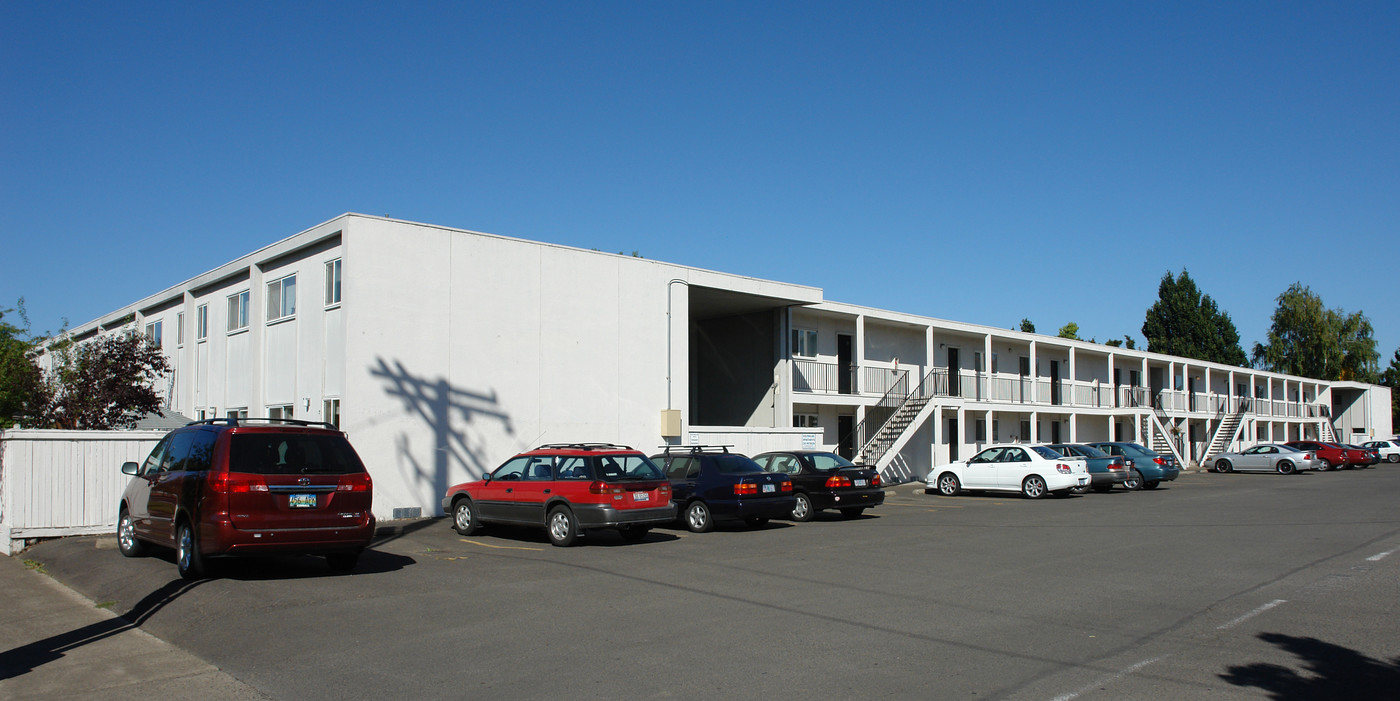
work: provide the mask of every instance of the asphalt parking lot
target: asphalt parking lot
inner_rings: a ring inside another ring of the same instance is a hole
[[[442,519],[400,523],[367,554],[352,575],[333,576],[317,557],[221,561],[208,581],[182,583],[168,555],[127,560],[97,538],[73,538],[39,544],[20,556],[42,566],[50,577],[269,698],[506,697],[902,697],[1044,699],[1205,698],[1392,698],[1400,681],[1400,468],[1382,467],[1324,474],[1187,474],[1157,490],[1030,501],[1006,495],[935,496],[906,485],[858,521],[824,513],[808,524],[775,523],[757,532],[734,526],[705,535],[660,528],[636,545],[605,533],[576,548],[551,548],[542,531],[498,529],[463,539]],[[0,683],[18,689],[22,674]]]

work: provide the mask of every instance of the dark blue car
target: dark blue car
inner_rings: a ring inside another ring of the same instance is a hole
[[[772,518],[786,518],[791,512],[795,502],[791,480],[788,476],[765,472],[756,462],[746,456],[729,452],[726,446],[677,446],[651,458],[666,474],[671,484],[672,500],[677,506],[680,519],[688,530],[699,533],[712,530],[716,520],[742,521],[752,527],[764,526]]]

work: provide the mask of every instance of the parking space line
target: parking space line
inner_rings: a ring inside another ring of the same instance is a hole
[[[516,546],[508,546],[496,545],[470,540],[463,538],[461,542],[480,546],[495,549],[521,550],[532,551],[543,551],[543,548]]]
[[[1217,630],[1227,630],[1234,627],[1247,620],[1279,605],[1286,602],[1286,600],[1276,599],[1253,610],[1239,617],[1217,627]]]
[[[1123,678],[1152,664],[1165,658],[1167,656],[1160,656],[1138,662],[1119,671],[1101,678],[1075,691],[1055,697],[1052,701],[1070,701],[1085,693],[1096,689]]]
[[[1381,560],[1395,552],[1395,550],[1391,550],[1377,554],[1367,558],[1366,557],[1367,561],[1373,562],[1377,562]]]

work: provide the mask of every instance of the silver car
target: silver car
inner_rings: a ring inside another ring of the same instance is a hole
[[[1303,470],[1311,470],[1320,468],[1320,462],[1314,453],[1281,444],[1260,444],[1240,452],[1223,453],[1216,456],[1213,465],[1214,472],[1223,473],[1237,471],[1267,471],[1282,474],[1290,474]]]

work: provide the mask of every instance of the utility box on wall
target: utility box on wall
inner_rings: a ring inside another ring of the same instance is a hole
[[[666,438],[676,438],[681,436],[681,411],[673,409],[661,410],[661,435]]]

